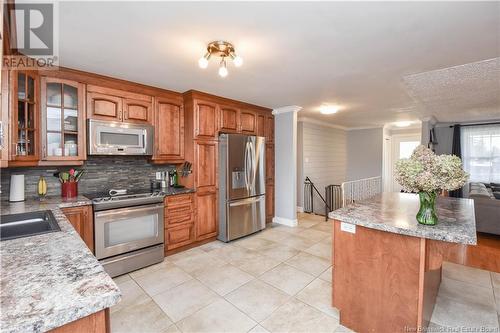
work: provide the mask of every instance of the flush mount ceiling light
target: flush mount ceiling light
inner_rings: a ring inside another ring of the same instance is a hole
[[[330,105],[324,104],[325,105],[321,105],[319,109],[320,113],[327,115],[338,113],[339,109],[338,107],[334,105]]]
[[[401,122],[396,122],[393,124],[397,127],[400,127],[401,128],[410,126],[412,123],[411,121],[399,121]]]
[[[206,53],[203,57],[198,60],[198,64],[200,68],[204,69],[208,67],[209,59],[213,56],[217,56],[221,58],[218,73],[221,77],[226,77],[228,74],[226,59],[228,58],[232,59],[233,62],[236,67],[240,67],[243,63],[243,59],[237,55],[236,55],[234,46],[231,43],[223,41],[215,41],[208,44]]]

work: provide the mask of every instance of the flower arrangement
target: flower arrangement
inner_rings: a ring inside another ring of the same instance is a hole
[[[465,185],[468,179],[468,175],[463,169],[461,159],[454,155],[436,155],[432,150],[420,145],[414,151],[409,159],[404,159],[397,161],[395,173],[396,180],[403,188],[407,192],[418,192],[420,197],[420,209],[417,218],[418,222],[424,224],[433,225],[437,223],[437,217],[435,213],[435,201],[438,190],[445,190],[449,191],[458,189]]]

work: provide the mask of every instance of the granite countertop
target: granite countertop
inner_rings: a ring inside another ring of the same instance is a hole
[[[11,240],[1,241],[0,246],[1,265],[0,282],[1,289],[0,298],[0,325],[2,332],[44,332],[110,307],[119,302],[122,294],[116,285],[87,247],[59,208],[92,204],[86,197],[79,197],[69,200],[63,200],[59,196],[40,202],[33,200],[17,203],[2,202],[1,215],[51,209],[62,231]]]
[[[405,235],[449,242],[475,245],[477,241],[473,200],[442,197],[438,197],[436,205],[438,218],[438,224],[434,226],[426,226],[418,223],[416,217],[419,207],[419,199],[417,194],[384,192],[366,200],[355,203],[329,213],[329,217],[336,220],[369,228]]]
[[[80,195],[74,198],[70,198],[66,199],[59,196],[53,196],[44,198],[42,201],[34,198],[19,202],[10,202],[6,200],[1,202],[1,215],[13,214],[45,210],[50,210],[56,208],[62,208],[82,206],[88,205],[92,205],[92,201],[84,196]]]
[[[195,190],[191,188],[178,188],[168,187],[167,189],[163,188],[161,189],[162,193],[166,196],[176,195],[183,194],[191,193],[195,192]]]

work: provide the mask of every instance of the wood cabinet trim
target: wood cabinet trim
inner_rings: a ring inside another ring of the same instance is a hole
[[[107,87],[103,86],[99,86],[91,84],[87,84],[87,92],[93,92],[108,95],[110,95],[122,98],[152,103],[152,96],[147,95],[139,93],[126,91]]]

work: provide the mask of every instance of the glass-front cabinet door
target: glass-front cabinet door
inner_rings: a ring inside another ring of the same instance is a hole
[[[27,163],[21,165],[29,165],[29,161],[38,161],[39,157],[38,150],[39,144],[38,140],[39,136],[39,112],[38,114],[39,100],[38,90],[39,78],[35,72],[27,71],[13,71],[11,76],[13,89],[12,94],[12,106],[11,143],[12,147],[11,152],[12,160]]]
[[[84,97],[84,85],[80,83],[72,81],[47,77],[42,77],[41,84],[42,122],[42,160],[65,161],[85,160],[85,120],[83,103]]]

